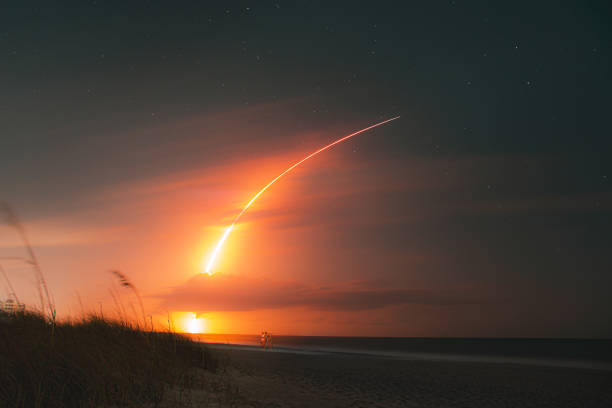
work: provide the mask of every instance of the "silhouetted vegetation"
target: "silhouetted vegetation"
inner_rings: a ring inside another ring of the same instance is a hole
[[[148,321],[143,302],[137,288],[123,272],[115,270],[110,271],[121,287],[130,290],[139,305],[139,313],[130,300],[127,304],[134,316],[129,314],[119,292],[111,287],[110,292],[116,307],[116,320],[107,319],[102,313],[86,315],[80,298],[77,294],[84,318],[76,321],[61,321],[57,319],[55,304],[33,248],[16,213],[8,203],[0,202],[0,224],[4,223],[17,231],[27,257],[5,257],[0,259],[22,263],[32,268],[40,303],[39,308],[26,307],[19,298],[5,269],[0,265],[0,273],[10,291],[7,301],[0,300],[0,408],[43,407],[161,406],[165,407],[186,406],[195,406],[223,401],[233,405],[239,398],[236,388],[219,376],[209,376],[210,372],[217,372],[218,362],[202,344],[172,330],[172,321],[168,317],[168,332],[154,332],[152,319]]]
[[[179,334],[147,331],[123,322],[105,320],[99,316],[91,315],[77,322],[56,323],[40,314],[27,312],[14,314],[0,313],[0,401],[7,407],[80,407],[141,405],[148,402],[154,405],[162,401],[167,390],[179,388],[198,388],[197,368],[215,371],[217,366],[209,351],[201,345]]]

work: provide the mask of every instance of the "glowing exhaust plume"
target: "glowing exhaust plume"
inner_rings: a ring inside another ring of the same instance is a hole
[[[352,137],[397,119],[401,116],[397,116],[375,124],[350,134],[339,139],[319,149],[292,165],[275,178],[264,187],[254,196],[251,199],[234,219],[231,225],[227,227],[221,238],[217,244],[205,268],[205,272],[211,275],[211,270],[215,260],[221,248],[237,222],[246,211],[261,194],[266,191],[269,187],[286,174],[307,160],[337,144],[342,142]]]

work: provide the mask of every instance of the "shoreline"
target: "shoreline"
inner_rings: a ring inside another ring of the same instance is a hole
[[[612,362],[575,359],[570,359],[503,356],[482,354],[478,355],[470,354],[435,353],[368,350],[346,350],[330,348],[312,348],[281,346],[265,349],[260,346],[243,344],[236,344],[201,342],[212,349],[221,350],[238,350],[255,352],[280,353],[307,355],[333,356],[364,357],[411,361],[431,361],[465,363],[495,364],[560,368],[612,371]]]

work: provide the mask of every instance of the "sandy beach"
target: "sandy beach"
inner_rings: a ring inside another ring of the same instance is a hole
[[[506,407],[612,407],[612,371],[605,370],[499,363],[397,359],[356,354],[292,352],[281,350],[264,351],[241,346],[213,345],[214,352],[224,360],[225,369],[216,376],[228,384],[235,401],[229,405],[251,407]]]

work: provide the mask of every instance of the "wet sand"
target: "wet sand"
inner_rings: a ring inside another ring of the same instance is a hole
[[[262,351],[245,347],[211,346],[225,362],[225,370],[221,375],[239,397],[234,406],[272,407],[528,407],[612,407],[612,370],[574,368],[502,363],[397,359],[366,355],[334,353],[303,353],[275,351]]]

